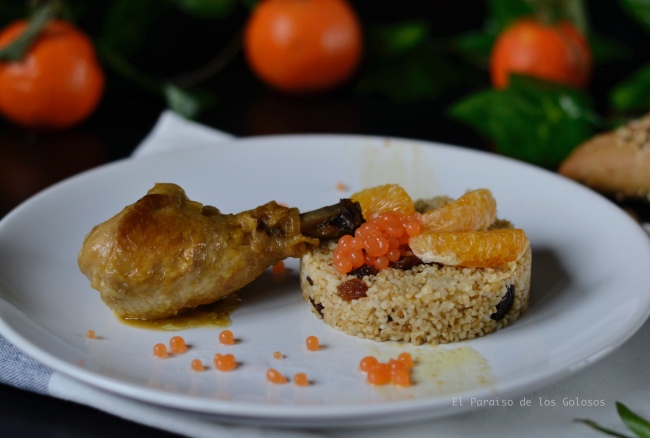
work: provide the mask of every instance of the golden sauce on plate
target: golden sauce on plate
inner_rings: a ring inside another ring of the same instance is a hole
[[[116,315],[119,321],[129,326],[137,328],[164,331],[176,331],[200,327],[206,327],[221,328],[229,326],[231,323],[230,315],[239,307],[241,301],[236,294],[232,294],[212,304],[204,305],[175,316],[153,320],[135,319],[127,319]]]

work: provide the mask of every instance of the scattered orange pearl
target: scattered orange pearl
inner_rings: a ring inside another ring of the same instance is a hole
[[[217,352],[214,357],[215,368],[220,371],[230,371],[234,369],[237,364],[234,355],[230,354],[223,355]]]
[[[403,352],[396,358],[391,358],[385,363],[378,361],[374,356],[367,356],[361,359],[359,366],[360,370],[367,373],[367,383],[374,385],[385,385],[392,382],[394,385],[404,387],[411,386],[411,370],[414,365],[411,355],[407,352]]]
[[[318,338],[315,336],[309,336],[306,340],[306,348],[310,351],[315,351],[319,350],[320,347]]]
[[[346,191],[348,190],[348,186],[344,183],[343,182],[339,182],[338,184],[337,182],[336,189],[338,191]]]
[[[276,359],[283,359],[284,356],[283,355],[280,351],[276,351],[273,353],[273,357]]]
[[[193,359],[191,363],[191,367],[193,371],[204,371],[204,366],[200,359]]]
[[[409,367],[409,368],[413,366],[414,364],[412,357],[409,352],[404,352],[399,355],[398,356],[397,360],[402,362]]]
[[[93,330],[88,330],[86,334],[86,337],[89,339],[95,339],[96,337],[96,332]]]
[[[271,368],[267,371],[266,376],[268,381],[275,384],[286,384],[288,381],[286,377],[276,370],[272,368]]]
[[[386,364],[380,362],[371,367],[368,372],[367,376],[367,380],[369,384],[376,385],[384,385],[390,382],[391,378],[391,372],[390,367]]]
[[[180,336],[175,336],[171,338],[169,342],[171,350],[173,354],[179,354],[184,353],[188,349],[185,342],[184,338]]]
[[[273,264],[272,271],[275,274],[285,273],[285,265],[283,261],[281,260],[274,265]]]
[[[235,342],[233,333],[229,330],[224,330],[220,332],[219,336],[219,340],[221,344],[228,345],[233,345]]]
[[[299,386],[308,386],[310,383],[307,376],[305,372],[301,372],[295,374],[293,379],[295,384]]]
[[[154,356],[160,358],[164,358],[168,357],[167,348],[165,344],[161,343],[158,343],[154,345],[153,350]]]
[[[359,365],[359,369],[364,372],[368,372],[372,366],[376,365],[379,361],[373,356],[366,356],[360,361]]]
[[[407,369],[397,369],[392,372],[392,380],[395,385],[406,387],[411,385],[410,375],[410,371]]]

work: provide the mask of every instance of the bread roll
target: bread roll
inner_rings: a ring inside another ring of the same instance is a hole
[[[615,130],[598,135],[580,145],[560,164],[558,172],[567,177],[580,182],[602,193],[615,195],[620,200],[627,198],[648,198],[650,194],[650,113],[641,118],[633,120]]]

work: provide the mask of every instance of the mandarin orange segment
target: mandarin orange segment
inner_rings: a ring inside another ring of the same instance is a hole
[[[422,224],[422,231],[432,231],[447,232],[480,230],[487,229],[491,223],[495,220],[496,214],[496,202],[489,189],[479,189],[468,192],[454,201],[440,208],[423,213],[420,217]]]
[[[473,267],[494,267],[518,260],[524,253],[529,244],[526,234],[520,229],[500,229],[487,231],[443,232],[425,232],[408,240],[413,253],[426,263],[440,263],[445,265]]]
[[[363,217],[367,220],[374,214],[390,211],[399,211],[409,215],[415,212],[413,201],[404,188],[396,184],[387,184],[362,190],[352,195],[351,199],[359,203],[361,207]]]

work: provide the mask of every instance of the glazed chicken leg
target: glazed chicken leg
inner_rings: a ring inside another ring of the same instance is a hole
[[[302,234],[301,217],[297,209],[284,207],[274,202],[237,214],[221,214],[217,208],[191,201],[180,187],[174,184],[156,184],[145,196],[110,219],[94,227],[86,237],[78,257],[79,270],[90,279],[92,287],[100,292],[102,300],[120,316],[126,318],[155,319],[174,315],[203,304],[209,304],[241,288],[255,279],[268,267],[287,257],[299,257],[310,248],[319,244],[319,239],[328,228],[339,229],[346,226],[356,227],[362,219],[357,207],[348,203],[342,203],[341,211],[327,211],[303,215],[305,225],[309,224],[313,237]]]

